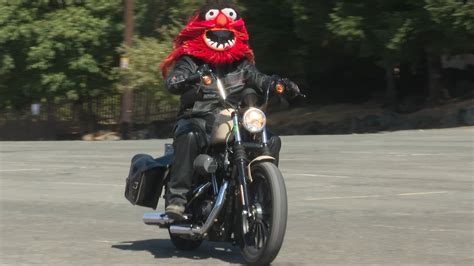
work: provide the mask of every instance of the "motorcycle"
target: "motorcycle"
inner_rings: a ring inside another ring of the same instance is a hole
[[[288,204],[284,179],[276,164],[275,158],[270,153],[265,111],[270,97],[275,94],[284,96],[286,88],[282,82],[271,83],[265,90],[263,104],[260,108],[250,107],[242,108],[227,101],[226,91],[220,79],[209,69],[198,73],[181,82],[191,82],[197,80],[203,85],[216,84],[222,107],[218,117],[218,123],[212,133],[211,144],[206,153],[198,156],[194,162],[196,184],[188,194],[185,219],[178,221],[171,219],[164,213],[152,212],[143,214],[144,224],[157,226],[168,230],[170,238],[175,247],[180,250],[193,250],[199,247],[203,240],[233,243],[240,246],[243,257],[246,263],[254,265],[263,265],[271,263],[276,257],[282,245],[286,231]],[[155,159],[148,155],[138,155],[133,158],[131,170],[127,179],[125,196],[134,204],[155,209],[163,187],[167,188],[173,155],[168,144],[165,156]]]

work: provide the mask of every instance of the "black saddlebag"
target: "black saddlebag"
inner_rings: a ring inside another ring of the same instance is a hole
[[[161,195],[164,181],[169,166],[171,162],[171,156],[167,156],[155,159],[149,155],[143,154],[137,154],[132,159],[129,175],[126,180],[125,197],[134,205],[136,205],[156,209],[159,199]]]

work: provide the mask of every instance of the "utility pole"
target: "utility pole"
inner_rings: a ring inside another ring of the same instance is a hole
[[[128,80],[124,80],[125,85],[125,89],[122,95],[121,108],[120,128],[122,139],[130,139],[130,134],[133,127],[133,95],[132,88],[130,88]],[[125,47],[132,47],[133,43],[134,17],[134,0],[125,0],[125,11],[124,16],[125,20],[124,43]],[[127,71],[129,67],[129,58],[123,56],[120,61],[120,66],[123,71]]]

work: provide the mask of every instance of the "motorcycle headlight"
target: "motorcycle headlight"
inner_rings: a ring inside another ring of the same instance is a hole
[[[264,112],[256,108],[248,108],[250,109],[246,111],[243,116],[243,124],[245,128],[246,129],[250,132],[252,133],[256,133],[261,132],[264,128],[266,124],[266,116]]]

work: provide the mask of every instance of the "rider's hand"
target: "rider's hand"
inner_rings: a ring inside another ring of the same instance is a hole
[[[210,73],[211,71],[211,70],[208,64],[204,64],[200,66],[199,65],[197,72],[198,73],[201,75],[205,75]]]
[[[175,75],[173,76],[168,78],[167,82],[167,86],[168,86],[170,90],[179,90],[184,86],[186,81],[186,77],[182,75]]]
[[[290,80],[286,78],[284,78],[280,80],[281,84],[284,85],[286,92],[287,96],[288,94],[289,99],[292,99],[301,94],[301,90],[299,88],[297,84]]]

